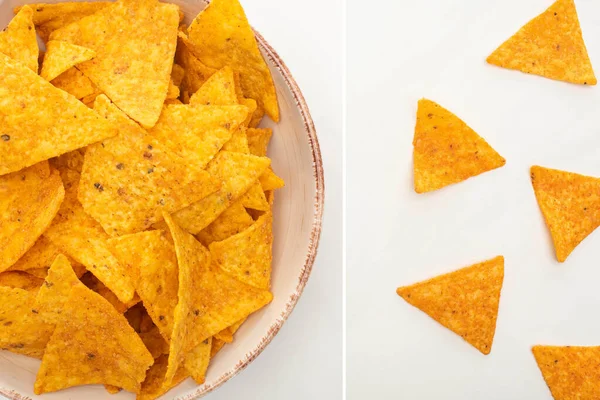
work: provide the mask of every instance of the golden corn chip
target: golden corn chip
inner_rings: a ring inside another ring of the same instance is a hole
[[[165,384],[165,375],[167,371],[168,361],[168,355],[164,355],[159,357],[148,371],[140,392],[137,396],[135,400],[154,400],[166,393],[171,389],[179,384],[186,379],[189,375],[183,367],[179,369],[173,378],[170,384]]]
[[[199,90],[192,95],[189,102],[190,106],[203,105],[229,105],[238,104],[238,100],[235,89],[235,84],[233,76],[233,70],[227,66],[219,70],[206,80]]]
[[[193,349],[185,356],[184,367],[197,384],[203,384],[205,381],[206,372],[209,364],[212,345],[212,338],[207,338]]]
[[[90,60],[95,56],[95,52],[93,50],[66,42],[57,40],[50,40],[46,45],[46,51],[40,74],[46,80],[51,81],[69,69],[82,62]]]
[[[241,200],[244,207],[251,209],[262,211],[268,211],[270,208],[265,196],[264,192],[260,183],[258,181],[251,185],[247,192],[243,195]]]
[[[185,71],[182,66],[181,66],[177,64],[173,64],[171,72],[171,80],[175,86],[179,87],[181,85],[185,75]]]
[[[255,113],[257,109],[257,104],[255,100],[246,98],[242,98],[239,102],[240,104],[245,105],[248,109],[249,111],[248,116],[245,122],[244,121],[244,126],[249,127],[254,127],[254,125],[251,125]]]
[[[254,33],[238,0],[213,0],[194,20],[188,29],[189,35],[189,40],[192,44],[191,50],[198,59],[210,67],[219,69],[225,66],[229,66],[240,75],[240,85],[245,96],[256,100],[258,104],[275,122],[279,122],[279,111],[274,83],[269,69],[260,52]]]
[[[231,138],[223,145],[222,150],[227,151],[238,152],[246,154],[249,154],[249,149],[247,141],[246,130],[245,126],[240,126],[236,130],[232,132]]]
[[[37,312],[39,312],[44,321],[51,324],[56,324],[60,322],[62,311],[70,295],[72,288],[77,285],[83,285],[76,276],[67,258],[60,253],[56,258],[49,270],[48,275],[38,293],[34,307]]]
[[[206,82],[209,77],[216,73],[217,69],[209,68],[193,55],[190,50],[191,44],[185,33],[179,31],[178,36],[177,49],[175,57],[177,64],[181,65],[185,72],[181,85],[181,89],[182,93],[194,93],[199,90],[202,85]],[[187,104],[190,101],[182,101]]]
[[[227,344],[227,343],[215,337],[214,336],[212,340],[211,353],[211,359],[222,349],[225,344]]]
[[[202,275],[210,268],[211,258],[209,251],[189,234],[176,225],[171,216],[165,213],[164,218],[169,228],[174,244],[177,257],[179,282],[178,293],[178,302],[174,311],[174,321],[170,344],[168,367],[165,377],[165,384],[169,385],[179,368],[183,363],[187,353],[194,349],[203,340],[208,337],[199,337],[194,333],[198,330],[195,326],[203,322],[198,302],[199,293],[208,290],[203,286]]]
[[[139,335],[146,347],[155,360],[159,357],[164,354],[169,354],[169,345],[160,332],[159,328],[155,326],[148,331],[139,333]]]
[[[59,172],[49,169],[48,162],[45,161],[22,170],[8,174],[0,177],[0,272],[5,271],[19,260],[35,243],[38,238],[48,227],[57,213],[64,199],[65,193]]]
[[[12,271],[25,271],[28,273],[45,279],[48,270],[55,259],[61,252],[51,241],[44,236],[40,236],[31,248],[12,266],[7,270]],[[85,273],[85,267],[73,260],[68,260],[73,267],[75,274],[79,277]]]
[[[121,314],[123,314],[127,311],[141,302],[140,298],[135,292],[133,297],[130,301],[126,302],[121,302],[115,294],[107,287],[95,276],[90,273],[82,276],[81,280],[85,285],[87,287],[100,295],[105,299],[113,306],[115,310]]]
[[[50,35],[53,31],[94,13],[112,3],[109,2],[66,2],[50,4],[42,3],[32,4],[28,5],[34,10],[33,17],[33,22],[37,29],[40,36],[44,42],[47,42]],[[19,12],[22,7],[15,7],[15,13]]]
[[[532,351],[541,372],[555,400],[572,400],[595,399],[600,398],[600,388],[597,384],[600,380],[600,365],[597,361],[600,357],[600,346],[546,346],[538,345],[533,347]]]
[[[259,177],[259,181],[263,191],[267,192],[268,191],[279,189],[285,186],[283,179],[276,175],[270,167]]]
[[[20,271],[7,271],[0,274],[0,286],[15,288],[31,291],[37,291],[43,284],[44,280],[38,277],[32,275],[28,273]]]
[[[268,145],[270,141],[272,134],[272,128],[249,128],[247,131],[247,139],[250,153],[254,155],[263,157],[267,156]]]
[[[487,62],[501,67],[538,75],[555,80],[587,85],[595,85],[597,81],[583,39],[575,5],[573,0],[557,0],[553,5],[525,25],[515,34],[506,41],[487,58]]]
[[[179,87],[175,85],[172,79],[169,82],[167,93],[166,100],[171,100],[176,99],[179,97],[180,93]]]
[[[272,230],[272,215],[269,211],[263,215],[251,226],[245,230],[220,242],[212,242],[209,247],[213,260],[225,271],[240,281],[261,289],[269,289],[270,285],[273,235]]]
[[[76,66],[88,77],[126,114],[146,127],[152,127],[158,119],[166,96],[177,40],[177,29],[179,18],[177,6],[152,0],[119,0],[93,14],[55,31],[50,36],[50,40],[61,40],[91,49],[96,52],[96,57]]]
[[[431,100],[421,99],[418,104],[417,119],[413,141],[414,175],[415,192],[422,193],[436,190],[448,185],[460,182],[487,171],[501,167],[505,164],[505,159],[498,154],[486,141],[455,115]]]
[[[72,67],[53,79],[51,82],[54,86],[67,92],[78,99],[82,99],[97,92],[97,88],[92,82],[92,81],[76,68]]]
[[[0,286],[0,319],[0,325],[3,327],[0,330],[0,349],[37,358],[42,358],[44,351],[53,331],[54,326],[44,323],[39,314],[32,311],[36,296],[36,292],[19,289]]]
[[[0,104],[0,124],[3,130],[0,139],[0,175],[19,170],[36,163],[115,135],[117,130],[93,111],[65,92],[56,88],[51,84],[19,63],[0,53],[0,87],[4,99]]]
[[[113,238],[108,242],[113,252],[122,264],[126,266],[133,281],[137,292],[142,300],[147,311],[165,339],[169,342],[173,329],[175,308],[178,302],[178,268],[177,259],[173,245],[169,240],[166,232],[159,230],[154,230]]]
[[[559,262],[563,262],[578,245],[582,241],[600,225],[600,178],[591,177],[569,172],[551,169],[533,165],[531,169],[531,179],[538,204],[541,210],[553,240],[556,256]]]
[[[237,105],[233,106],[199,106],[193,107],[186,105],[166,105],[156,125],[148,132],[154,139],[161,143],[169,150],[183,158],[188,165],[197,165],[204,168],[223,145],[230,139],[232,134],[245,119],[247,115],[246,107]]]
[[[83,167],[78,194],[78,198],[87,214],[97,220],[108,234],[114,236],[142,231],[162,218],[162,211],[174,212],[195,202],[218,190],[220,182],[203,169],[204,165],[194,164],[176,154],[120,111],[102,94],[97,98],[94,108],[100,115],[119,128],[119,134],[113,138],[88,146]]]
[[[269,166],[270,160],[265,157],[260,157],[239,153],[222,151],[209,163],[207,170],[210,174],[222,180],[222,186],[220,190],[193,204],[173,214],[173,219],[189,233],[196,234],[205,228],[249,189],[256,180]]]
[[[43,234],[64,253],[82,264],[114,293],[121,302],[128,303],[134,297],[134,288],[127,276],[126,270],[119,263],[109,250],[107,241],[109,237],[98,223],[86,213],[77,199],[77,190],[79,183],[79,174],[75,171],[65,168],[60,171],[65,187],[65,198],[57,215],[48,229]]]
[[[152,365],[154,360],[135,331],[129,325],[125,317],[114,309],[104,298],[81,285],[76,285],[71,288],[71,293],[64,306],[62,316],[46,348],[33,390],[37,395],[83,384],[106,384],[120,387],[132,392],[139,392],[147,370]]]
[[[490,353],[495,332],[498,309],[504,274],[504,260],[503,256],[498,257],[408,286],[397,288],[397,294],[410,304],[424,312],[445,327],[459,335],[485,355]]]
[[[33,11],[31,7],[27,6],[23,6],[9,24],[7,28],[0,32],[0,52],[12,58],[12,59],[20,62],[36,74],[38,73],[38,61],[39,49],[32,19]]]
[[[220,214],[218,218],[200,232],[197,234],[197,239],[206,246],[214,242],[222,241],[244,230],[253,224],[253,220],[240,200],[238,200]]]
[[[216,334],[215,334],[214,338],[218,339],[226,343],[230,343],[233,342],[234,337],[233,336],[237,331],[242,324],[246,321],[247,317],[246,317],[238,321],[229,327],[223,330]]]

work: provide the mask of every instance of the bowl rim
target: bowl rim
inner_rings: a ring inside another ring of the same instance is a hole
[[[277,334],[290,315],[298,301],[308,281],[316,257],[321,234],[325,194],[323,163],[315,126],[305,99],[298,85],[287,66],[273,48],[257,30],[253,28],[258,44],[264,51],[267,57],[281,74],[287,86],[294,98],[304,124],[304,129],[312,152],[313,170],[313,175],[315,182],[314,212],[306,258],[298,280],[296,289],[287,302],[281,316],[270,326],[266,335],[262,337],[258,345],[251,351],[231,369],[215,379],[212,383],[200,385],[194,392],[177,397],[177,400],[190,400],[197,399],[211,392],[245,369],[249,364],[257,358]],[[13,390],[0,387],[0,394],[11,400],[33,400],[29,397],[22,395]],[[207,5],[210,1],[203,0]]]

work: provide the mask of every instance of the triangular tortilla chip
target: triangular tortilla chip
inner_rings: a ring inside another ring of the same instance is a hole
[[[45,279],[48,270],[56,258],[62,252],[48,239],[42,234],[35,243],[15,264],[8,269],[10,271],[24,271],[35,276]],[[76,275],[80,277],[86,272],[85,267],[71,259],[68,259],[69,263],[71,264]]]
[[[38,70],[38,59],[39,49],[32,19],[33,11],[31,7],[27,6],[23,6],[16,16],[11,21],[6,29],[0,32],[0,52],[10,57],[14,60],[18,61],[37,74]]]
[[[243,231],[254,223],[252,218],[239,199],[228,208],[214,221],[200,232],[196,236],[198,240],[206,246],[210,245],[212,242],[216,242],[224,240],[238,233]]]
[[[484,354],[490,354],[496,327],[497,314],[504,274],[504,259],[501,255],[489,260],[409,286],[397,288],[397,294],[409,303],[427,314],[441,324],[457,334]]]
[[[279,189],[285,186],[284,180],[275,174],[271,168],[269,169],[259,177],[259,181],[262,188],[265,192]]]
[[[79,185],[79,173],[67,168],[60,168],[61,176],[65,186],[65,198],[57,215],[50,226],[43,234],[63,252],[82,264],[101,281],[118,297],[121,302],[127,303],[132,300],[135,292],[133,285],[128,278],[125,269],[111,253],[107,241],[109,237],[97,221],[87,214],[77,199],[77,189]]]
[[[207,338],[193,349],[185,356],[184,367],[197,384],[202,384],[205,382],[205,378],[210,359],[212,344],[212,338]]]
[[[153,364],[154,360],[135,331],[131,327],[124,316],[119,313],[103,298],[82,285],[76,285],[72,287],[70,296],[65,303],[61,318],[46,348],[34,387],[34,393],[40,394],[59,390],[74,386],[88,384],[106,384],[116,386],[132,392],[139,392],[148,368]]]
[[[163,355],[157,359],[152,367],[148,370],[146,378],[142,385],[142,388],[135,400],[153,400],[158,398],[169,391],[169,390],[178,385],[188,377],[189,375],[183,367],[179,369],[173,378],[170,384],[165,384],[165,375],[167,371],[168,361],[168,355]]]
[[[178,268],[175,250],[165,231],[155,230],[110,239],[108,243],[121,263],[126,266],[133,281],[137,292],[142,300],[148,313],[166,340],[170,340],[173,328],[175,308],[178,302]]]
[[[107,96],[101,95],[96,99],[94,109],[102,116],[119,128],[119,135],[89,146],[86,152],[78,193],[78,197],[86,212],[98,221],[109,235],[114,236],[143,231],[154,223],[162,219],[162,211],[174,212],[203,198],[219,189],[220,182],[203,169],[203,166],[189,162],[176,154],[129,118],[108,100]]]
[[[189,96],[187,100],[183,96],[184,93],[193,94],[197,92],[210,76],[217,72],[217,69],[210,68],[205,65],[192,54],[190,50],[191,44],[186,34],[179,32],[178,37],[177,48],[175,58],[176,62],[184,69],[185,73],[180,87],[182,94],[182,99],[185,104],[189,103]]]
[[[261,185],[259,181],[258,181],[251,185],[247,192],[242,196],[241,200],[244,207],[255,210],[262,211],[268,211],[270,208]]]
[[[541,14],[530,21],[498,48],[487,58],[487,62],[501,67],[538,75],[551,79],[580,84],[595,85],[597,82],[583,39],[575,5],[573,0],[558,0]]]
[[[238,100],[235,89],[235,83],[232,69],[230,67],[226,66],[215,73],[201,86],[199,90],[190,97],[189,103],[191,106],[202,105],[227,105],[238,104]]]
[[[538,345],[531,348],[539,368],[555,400],[573,400],[596,399],[600,398],[600,363],[600,346],[546,346]]]
[[[245,96],[256,100],[259,106],[264,109],[274,122],[279,122],[279,111],[274,83],[269,69],[259,49],[254,33],[238,0],[213,0],[194,20],[188,29],[189,39],[192,44],[191,50],[197,58],[209,67],[220,69],[225,66],[229,66],[240,75],[240,85]]]
[[[224,270],[242,282],[263,289],[269,289],[271,272],[273,235],[272,230],[272,214],[269,212],[264,214],[251,226],[245,230],[220,242],[212,242],[209,247],[213,260]]]
[[[178,7],[172,4],[161,3],[155,0],[120,0],[95,13],[53,32],[50,36],[50,40],[62,40],[94,50],[97,57],[76,66],[88,77],[126,114],[146,127],[153,127],[160,114],[166,97],[177,40],[177,29],[179,18]]]
[[[557,259],[563,263],[575,247],[600,225],[600,178],[591,177],[569,172],[551,169],[533,165],[531,169],[531,179],[538,204],[541,210],[553,240]]]
[[[23,289],[24,290],[37,292],[43,284],[43,279],[37,277],[25,272],[19,271],[7,271],[0,274],[0,286]]]
[[[250,186],[266,169],[270,164],[270,160],[265,157],[259,157],[233,152],[221,151],[209,164],[207,169],[210,174],[222,180],[222,186],[220,190],[193,204],[173,214],[173,218],[179,225],[192,234],[196,234],[213,222],[225,210],[247,191]]]
[[[78,64],[91,59],[95,56],[95,52],[93,50],[67,42],[56,40],[51,40],[46,43],[46,50],[40,74],[46,80],[51,81],[72,67]]]
[[[54,329],[53,325],[47,324],[43,321],[39,313],[33,311],[33,308],[36,296],[36,292],[19,289],[0,286],[0,319],[0,349],[37,358],[42,358],[45,349]]]
[[[86,97],[99,92],[99,91],[92,81],[76,68],[72,67],[53,79],[51,82],[54,86],[65,91],[74,96],[78,99],[82,99]]]
[[[227,328],[226,328],[213,336],[227,343],[229,343],[233,342],[233,336],[239,328],[246,320],[248,318],[244,318],[239,321]]]
[[[211,359],[215,357],[215,355],[225,346],[223,345],[228,344],[224,341],[215,337],[214,336],[212,340],[211,355]]]
[[[436,190],[448,185],[460,182],[487,171],[504,166],[505,160],[486,141],[458,117],[435,102],[425,99],[421,99],[418,104],[417,119],[413,141],[414,175],[415,192],[422,193]]]
[[[3,95],[3,100],[0,104],[0,123],[2,130],[0,137],[0,175],[12,172],[112,136],[117,135],[117,129],[72,96],[54,86],[21,64],[0,53],[0,85]]]
[[[48,162],[44,161],[23,170],[9,174],[0,177],[0,272],[5,271],[19,260],[35,243],[38,238],[50,225],[63,201],[65,193],[59,171],[49,169]]]

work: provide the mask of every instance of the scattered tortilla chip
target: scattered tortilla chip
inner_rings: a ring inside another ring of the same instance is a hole
[[[269,289],[271,272],[273,235],[272,230],[272,216],[270,212],[264,214],[251,226],[245,230],[220,242],[212,242],[209,247],[213,260],[224,270],[240,281],[261,289]]]
[[[183,158],[187,164],[204,167],[208,164],[223,145],[230,139],[232,134],[245,119],[247,115],[247,109],[243,106],[199,106],[193,107],[186,105],[166,105],[156,125],[148,132],[154,139],[161,143],[169,150]]]
[[[221,350],[226,343],[226,342],[223,341],[215,337],[214,336],[212,340],[211,355],[211,359]]]
[[[39,314],[32,312],[34,301],[35,303],[36,292],[19,289],[0,286],[0,303],[2,306],[0,309],[0,325],[3,327],[0,330],[0,349],[37,358],[42,358],[44,351],[53,331],[54,326],[44,323]]]
[[[185,357],[184,365],[186,370],[197,384],[203,384],[205,381],[206,373],[209,364],[212,345],[212,338],[209,337],[203,341],[188,353]]]
[[[62,27],[70,24],[84,17],[95,13],[101,9],[112,3],[109,2],[66,2],[50,4],[42,3],[32,4],[28,5],[34,10],[33,17],[33,22],[37,29],[38,33],[44,42],[47,42],[50,35],[53,31]],[[18,13],[22,7],[16,7],[14,13]]]
[[[580,243],[600,225],[600,178],[591,177],[569,172],[551,169],[533,165],[531,169],[531,179],[538,204],[541,210],[553,240],[557,259],[562,263]]]
[[[114,254],[127,269],[134,283],[136,290],[143,302],[148,313],[166,340],[170,340],[173,329],[175,310],[178,300],[178,268],[177,259],[173,245],[170,241],[166,232],[159,230],[154,230],[113,238],[108,241]]]
[[[61,254],[60,250],[48,239],[44,236],[40,236],[33,246],[12,266],[7,270],[12,271],[25,271],[28,273],[45,279],[48,270],[58,255]],[[79,277],[85,273],[85,267],[73,260],[69,260],[70,264],[72,265],[76,275]]]
[[[116,129],[93,111],[65,92],[56,88],[38,75],[0,53],[0,85],[4,101],[0,103],[0,124],[3,128],[0,143],[0,175],[19,170],[39,162],[82,147],[94,142],[113,136],[117,133]]]
[[[572,83],[588,85],[595,85],[597,81],[583,39],[575,4],[573,0],[558,0],[541,14],[530,21],[498,48],[487,58],[487,62],[501,67],[538,75],[548,78]]]
[[[126,114],[146,127],[153,127],[160,114],[166,97],[177,40],[177,30],[179,18],[178,9],[176,5],[150,0],[119,0],[93,14],[55,31],[50,36],[50,40],[61,40],[91,49],[96,52],[96,57],[76,66],[88,77]]]
[[[247,131],[247,138],[249,149],[251,154],[262,157],[267,156],[267,150],[272,134],[272,128],[248,128]]]
[[[484,172],[498,168],[505,164],[505,159],[498,154],[488,143],[460,119],[449,111],[432,101],[425,99],[421,99],[418,104],[417,119],[413,141],[414,175],[415,192],[422,193],[436,190],[448,185],[460,182]]]
[[[501,255],[489,260],[409,286],[397,288],[397,294],[410,304],[424,312],[444,326],[459,335],[485,355],[490,353],[495,332],[498,309],[504,274],[504,259]]]
[[[120,387],[132,392],[139,392],[147,370],[155,362],[137,334],[131,327],[123,315],[119,313],[102,297],[84,286],[76,285],[72,287],[70,296],[65,303],[61,319],[48,343],[34,386],[34,391],[37,395],[85,384],[106,384]],[[110,330],[105,328],[111,326]]]
[[[247,191],[252,184],[266,169],[270,164],[270,160],[265,157],[260,157],[239,153],[222,151],[209,163],[207,170],[210,174],[222,180],[222,186],[220,190],[193,204],[173,214],[173,218],[179,225],[192,234],[196,234],[205,228],[232,204]]]
[[[47,162],[43,162],[20,171],[5,175],[0,177],[0,272],[5,271],[18,261],[35,243],[38,238],[48,227],[57,213],[64,198],[65,193],[59,172],[55,170],[50,170]]]
[[[176,99],[179,97],[180,93],[179,87],[175,85],[171,78],[169,82],[167,93],[166,100],[171,100]]]
[[[238,104],[238,100],[235,89],[235,83],[233,75],[233,70],[227,66],[222,68],[207,79],[205,83],[201,86],[199,90],[192,95],[189,102],[190,106],[203,105],[229,105]]]
[[[152,367],[148,370],[145,381],[143,382],[141,391],[136,398],[136,400],[154,400],[166,393],[171,389],[186,379],[189,375],[183,367],[179,369],[173,378],[170,384],[165,384],[165,375],[167,371],[168,361],[168,356],[164,355],[157,359]]]
[[[162,211],[173,212],[185,207],[218,190],[220,182],[203,169],[204,165],[194,164],[176,154],[120,111],[102,94],[97,98],[94,108],[102,116],[119,128],[119,134],[112,138],[89,146],[86,154],[78,193],[78,197],[85,211],[100,223],[108,234],[114,236],[143,231],[154,223],[162,219]]]
[[[97,92],[98,90],[91,80],[76,68],[72,67],[61,74],[52,80],[51,83],[56,87],[69,93],[78,99],[82,99]]]
[[[572,400],[595,399],[600,398],[600,388],[597,384],[600,380],[600,365],[598,361],[600,357],[600,346],[546,346],[538,345],[531,348],[539,368],[555,400]]]
[[[186,34],[179,32],[178,35],[177,49],[175,59],[177,64],[181,65],[185,72],[180,88],[182,93],[194,93],[199,90],[202,85],[207,81],[209,77],[216,73],[217,69],[210,68],[205,65],[192,54],[190,50],[191,42],[190,44]],[[183,101],[186,105],[189,101],[188,97],[187,101]]]
[[[243,195],[241,200],[244,207],[251,209],[262,211],[268,211],[270,208],[261,185],[258,181],[251,185],[247,192]]]
[[[197,239],[206,246],[210,245],[213,242],[218,242],[226,239],[238,233],[243,231],[254,223],[253,219],[248,213],[239,199],[228,208],[214,221],[200,232],[197,234]]]
[[[66,42],[57,40],[50,40],[46,45],[46,51],[40,74],[46,80],[51,81],[69,69],[82,62],[88,61],[94,57],[95,53],[93,50]]]
[[[230,343],[233,342],[234,337],[233,336],[237,331],[242,324],[248,319],[244,318],[239,321],[230,326],[231,327],[226,328],[215,335],[214,338],[221,340],[226,343]]]
[[[181,66],[177,64],[173,64],[171,72],[171,80],[175,86],[180,87],[184,78],[185,75],[185,71],[182,66]]]
[[[31,7],[24,5],[11,21],[6,29],[0,32],[0,52],[12,58],[12,59],[20,62],[36,74],[38,73],[38,61],[39,49],[32,19],[33,11]]]
[[[160,332],[160,330],[155,325],[150,331],[138,333],[142,340],[154,359],[156,359],[162,355],[169,353],[169,345]]]
[[[65,168],[60,170],[65,188],[65,198],[57,215],[50,226],[43,234],[63,252],[82,264],[114,293],[121,302],[127,303],[133,299],[134,293],[134,287],[128,278],[125,270],[109,250],[107,241],[109,237],[99,224],[86,213],[77,199],[77,190],[79,182],[79,174],[71,169]]]
[[[43,280],[28,273],[20,271],[7,271],[0,274],[0,286],[23,289],[29,291],[37,291],[42,285],[44,281]]]
[[[123,314],[127,311],[141,302],[140,298],[135,292],[133,297],[130,301],[126,302],[121,302],[115,294],[107,287],[95,276],[90,273],[84,275],[81,279],[82,283],[89,288],[100,295],[104,298],[121,314]]]
[[[240,85],[245,96],[254,99],[275,122],[279,122],[279,111],[274,83],[268,67],[260,52],[254,33],[238,0],[213,0],[194,20],[188,29],[189,40],[192,44],[191,50],[194,55],[207,66],[218,69],[229,66],[240,75]]]
[[[269,168],[259,177],[259,181],[263,191],[268,192],[266,191],[271,191],[279,189],[285,186],[284,180],[275,174],[271,168]]]

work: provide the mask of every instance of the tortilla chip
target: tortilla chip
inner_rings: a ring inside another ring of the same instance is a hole
[[[254,184],[250,186],[249,190],[244,194],[241,200],[244,207],[251,209],[262,211],[268,211],[270,208],[261,185],[257,180]]]
[[[31,7],[27,6],[23,6],[5,29],[0,32],[0,52],[21,63],[36,74],[38,73],[38,61],[39,49],[32,19],[33,11]]]
[[[214,336],[212,340],[211,355],[211,359],[215,357],[215,356],[223,347],[227,343],[215,337]]]
[[[82,264],[114,293],[120,301],[126,303],[132,300],[134,293],[134,288],[127,276],[126,271],[119,263],[109,250],[107,241],[109,237],[99,224],[86,213],[77,199],[77,190],[79,182],[79,174],[75,171],[66,168],[61,170],[61,174],[65,187],[65,198],[57,215],[50,226],[44,234],[55,245],[63,252]]]
[[[239,199],[223,212],[218,218],[196,235],[198,240],[206,246],[210,245],[213,242],[218,242],[226,239],[238,233],[243,231],[254,223],[253,219],[248,213]]]
[[[268,290],[270,286],[273,235],[272,230],[272,216],[270,212],[264,214],[251,226],[245,230],[220,242],[212,242],[209,247],[213,260],[225,271],[240,281],[258,288]]]
[[[215,335],[214,338],[221,340],[226,343],[230,343],[233,342],[234,337],[233,336],[237,331],[242,324],[248,319],[244,318],[230,326],[230,327],[226,328]]]
[[[246,154],[249,154],[249,149],[247,141],[246,133],[246,129],[244,126],[240,126],[240,127],[232,132],[231,138],[223,145],[222,150],[227,151],[238,152]]]
[[[181,85],[185,75],[185,71],[182,66],[181,66],[177,64],[173,64],[171,74],[171,80],[175,86],[179,87]]]
[[[218,190],[220,182],[203,169],[203,165],[194,164],[180,157],[120,111],[102,94],[97,99],[94,107],[98,113],[119,128],[119,134],[113,138],[89,146],[86,154],[78,193],[78,197],[85,211],[99,222],[108,234],[114,236],[143,231],[154,223],[162,219],[162,211],[174,212],[195,202]]]
[[[28,273],[20,271],[7,271],[0,274],[0,286],[3,286],[13,288],[17,288],[29,291],[37,291],[42,285],[44,281],[43,280]]]
[[[600,357],[600,346],[544,346],[538,345],[531,348],[540,370],[555,400],[572,400],[595,399],[600,398],[600,388],[597,384],[600,380],[600,365],[598,361]]]
[[[143,382],[141,391],[136,398],[136,400],[154,400],[166,393],[171,389],[179,384],[186,379],[189,375],[183,367],[179,369],[173,378],[170,384],[165,385],[165,375],[167,371],[168,360],[168,356],[164,355],[157,359],[152,367],[148,370],[145,381]]]
[[[45,279],[48,270],[58,255],[61,254],[60,250],[48,239],[44,236],[40,236],[33,246],[12,266],[7,270],[12,271],[25,271],[28,273]],[[80,278],[86,271],[84,266],[78,263],[73,260],[69,259],[69,263],[73,266],[74,272]]]
[[[173,214],[173,218],[179,225],[192,234],[196,234],[212,223],[223,212],[240,197],[245,193],[252,184],[266,169],[271,161],[265,157],[259,157],[233,152],[222,151],[209,163],[207,170],[210,174],[222,180],[222,186],[220,190],[193,204]]]
[[[175,85],[171,78],[169,82],[167,93],[166,100],[171,100],[176,99],[179,97],[180,93],[179,87]]]
[[[69,93],[78,99],[82,99],[97,92],[98,90],[91,80],[76,68],[72,67],[61,74],[52,80],[51,83],[56,87]]]
[[[87,287],[100,295],[105,299],[121,314],[123,314],[134,306],[138,305],[141,301],[140,297],[135,292],[133,297],[130,301],[126,302],[121,302],[115,294],[107,287],[95,276],[90,273],[85,275],[80,279]]]
[[[562,263],[579,244],[600,225],[600,178],[591,177],[569,172],[551,169],[533,165],[531,169],[531,179],[538,204],[541,210],[553,240],[557,259]]]
[[[279,122],[279,111],[274,83],[268,67],[261,54],[252,29],[249,24],[242,7],[237,0],[213,0],[194,20],[188,29],[189,35],[189,40],[192,44],[191,50],[196,57],[209,67],[218,69],[229,66],[240,75],[240,84],[245,97],[251,98],[257,101],[258,105],[266,111],[273,121]]]
[[[501,67],[538,75],[548,78],[572,83],[588,85],[595,85],[597,81],[583,39],[574,0],[558,0],[541,14],[530,21],[498,48],[487,58],[487,62]]]
[[[0,330],[0,349],[37,358],[42,358],[44,351],[53,331],[54,326],[44,323],[39,314],[32,311],[36,296],[36,292],[15,288],[0,286],[0,319],[0,325],[3,327]]]
[[[28,168],[0,177],[0,272],[5,271],[19,260],[35,243],[38,238],[48,227],[57,213],[64,198],[65,193],[59,172],[55,170],[50,170],[47,162],[43,162]]]
[[[498,309],[504,274],[504,259],[501,255],[489,260],[409,286],[397,288],[397,294],[409,303],[427,314],[442,325],[459,335],[485,355],[490,353],[495,332]]]
[[[51,40],[46,45],[46,51],[40,74],[46,80],[51,81],[69,69],[82,62],[88,61],[94,57],[95,53],[93,50],[80,46],[75,45],[67,42],[55,40]]]
[[[257,107],[253,114],[251,119],[247,126],[250,128],[257,128],[260,124],[265,114],[265,110],[259,105],[257,105]]]
[[[190,106],[203,105],[227,105],[238,104],[235,88],[235,83],[233,75],[233,71],[230,67],[226,66],[209,77],[199,90],[192,95],[189,102]]]
[[[186,105],[166,105],[156,125],[148,132],[154,139],[163,144],[165,148],[183,158],[186,163],[204,168],[226,142],[230,139],[232,134],[244,120],[247,115],[247,109],[243,106],[201,106],[193,107]]]
[[[38,33],[44,42],[47,42],[50,35],[53,31],[94,13],[112,3],[109,2],[66,2],[50,4],[42,3],[32,4],[28,5],[34,10],[33,17],[33,22],[38,30]],[[18,13],[22,7],[15,7],[14,13]]]
[[[177,49],[175,57],[177,64],[181,65],[185,72],[180,88],[182,93],[194,93],[199,90],[202,85],[207,81],[209,77],[216,73],[217,69],[209,68],[199,60],[191,53],[190,48],[191,44],[185,34],[179,31],[178,36]],[[190,101],[187,99],[189,101],[182,101],[186,104]]]
[[[117,131],[102,118],[73,97],[63,91],[56,88],[51,84],[19,63],[0,53],[0,87],[3,92],[4,101],[0,103],[0,124],[3,128],[0,143],[0,175],[12,172],[92,143],[115,135]]]
[[[263,157],[267,156],[268,145],[272,136],[272,128],[249,128],[247,131],[247,139],[250,152],[254,155]]]
[[[178,266],[175,250],[166,232],[159,230],[154,230],[110,239],[108,243],[112,248],[114,254],[127,269],[135,285],[136,290],[143,302],[148,313],[166,340],[170,340],[173,329],[175,310],[178,300]]]
[[[421,99],[418,104],[417,119],[413,141],[414,175],[415,192],[422,193],[437,190],[448,185],[460,182],[484,172],[498,168],[505,164],[505,159],[498,154],[488,143],[460,119],[449,111],[432,101],[425,99]]]
[[[268,192],[266,191],[271,191],[279,189],[285,186],[284,180],[275,174],[271,168],[269,168],[259,177],[259,181],[263,191]]]
[[[179,18],[177,6],[152,0],[119,0],[93,14],[55,31],[50,36],[50,40],[61,40],[91,49],[96,52],[96,57],[76,66],[88,77],[126,114],[146,127],[153,127],[160,114],[166,97],[177,40],[177,29]]]
[[[184,365],[186,370],[197,384],[203,384],[205,381],[206,374],[210,360],[210,357],[212,345],[212,338],[207,338],[188,353],[185,357]]]
[[[116,311],[104,298],[81,285],[76,285],[72,287],[70,296],[65,303],[61,319],[48,343],[34,386],[34,391],[37,395],[85,384],[106,384],[120,387],[132,392],[139,392],[147,370],[155,362],[142,341],[128,323],[124,316]]]

